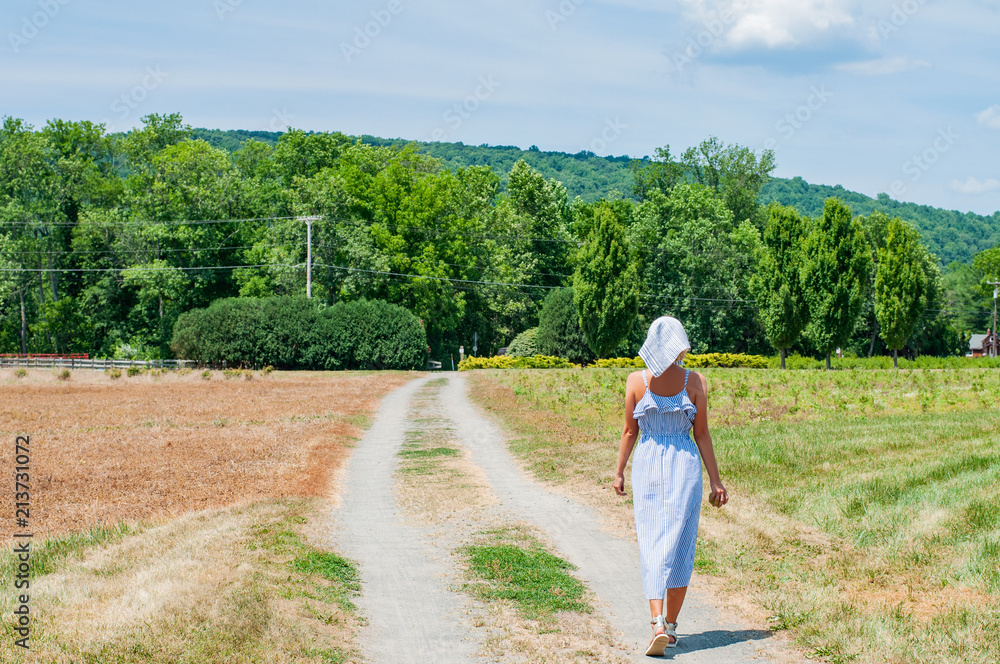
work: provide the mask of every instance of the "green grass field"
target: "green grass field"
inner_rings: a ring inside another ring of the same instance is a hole
[[[699,571],[717,577],[726,590],[766,610],[774,629],[788,629],[808,655],[834,662],[932,662],[994,663],[1000,660],[1000,646],[994,636],[1000,628],[1000,519],[996,495],[1000,480],[1000,370],[791,372],[771,370],[706,370],[713,439],[732,502],[721,511],[705,507],[696,566]],[[569,485],[607,513],[632,509],[623,501],[610,499],[610,485],[622,425],[624,382],[629,370],[476,372],[472,393],[517,435],[511,447],[540,479]]]

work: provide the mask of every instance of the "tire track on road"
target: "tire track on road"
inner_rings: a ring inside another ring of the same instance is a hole
[[[342,503],[335,515],[335,539],[338,549],[358,563],[363,585],[362,595],[357,602],[367,622],[358,638],[366,662],[404,664],[463,664],[475,660],[477,645],[471,638],[463,616],[468,601],[450,590],[444,575],[452,564],[447,555],[429,544],[421,529],[407,524],[394,496],[393,487],[397,456],[409,428],[409,406],[412,395],[430,379],[422,378],[411,382],[385,398],[372,425],[349,460],[342,490]]]

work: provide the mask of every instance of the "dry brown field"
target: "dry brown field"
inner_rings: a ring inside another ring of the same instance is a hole
[[[199,372],[113,378],[96,371],[75,371],[65,382],[46,370],[33,370],[19,379],[11,369],[0,375],[0,435],[8,443],[0,457],[0,475],[12,477],[15,435],[31,436],[31,529],[37,539],[99,525],[174,518],[186,512],[229,506],[251,499],[286,497],[327,497],[347,451],[384,395],[410,378],[404,373],[343,373],[279,372],[229,379],[215,371],[207,381]],[[13,491],[4,491],[0,513],[13,516]],[[7,541],[12,537],[12,519],[2,519],[0,540]]]

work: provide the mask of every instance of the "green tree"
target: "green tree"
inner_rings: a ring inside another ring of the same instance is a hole
[[[634,326],[638,303],[638,274],[627,249],[625,230],[609,209],[601,209],[598,213],[595,226],[580,254],[578,267],[574,275],[574,290],[581,327],[591,350],[600,358],[607,357],[615,351]]]
[[[566,188],[556,180],[547,180],[522,159],[515,163],[508,177],[508,197],[513,211],[526,220],[522,225],[529,239],[531,250],[538,258],[537,269],[539,273],[533,283],[548,286],[560,286],[565,282],[564,274],[569,270],[569,237],[566,229],[568,214]]]
[[[635,224],[629,229],[629,244],[636,249],[636,260],[641,269],[645,296],[639,310],[649,322],[661,315],[671,315],[683,321],[695,353],[714,352],[758,352],[768,347],[755,311],[746,303],[752,296],[747,283],[755,270],[759,233],[748,221],[734,227],[732,214],[718,196],[705,185],[683,184],[674,188],[668,197],[657,191],[635,211]]]
[[[990,299],[994,299],[994,312],[996,309],[996,302],[995,297],[992,297],[998,287],[994,283],[1000,280],[1000,245],[979,253],[973,258],[973,265],[982,272],[983,276],[982,280],[979,285],[979,291],[983,301],[988,303]],[[993,325],[993,332],[995,336],[998,332]]]
[[[274,150],[274,158],[277,171],[287,184],[291,184],[295,177],[310,178],[325,168],[333,166],[348,147],[355,143],[351,138],[339,132],[329,133],[308,133],[301,130],[290,129],[286,133],[282,134]]]
[[[164,260],[158,259],[146,264],[132,266],[122,272],[123,285],[137,287],[140,304],[145,307],[151,306],[156,310],[158,334],[161,345],[166,348],[172,333],[172,318],[166,308],[172,303],[177,301],[189,286],[190,281],[183,271],[171,266]]]
[[[140,168],[151,160],[153,156],[169,146],[190,139],[193,134],[190,126],[184,124],[182,116],[178,113],[172,114],[152,114],[142,117],[143,127],[140,129],[133,129],[118,140],[118,150],[127,158],[129,167],[134,170]]]
[[[761,221],[759,196],[762,189],[770,180],[775,166],[773,150],[765,150],[759,155],[749,148],[736,144],[726,145],[713,136],[696,147],[690,148],[682,155],[682,161],[688,175],[697,183],[710,187],[719,195],[732,213],[736,224],[748,221],[760,227]]]
[[[1000,279],[1000,246],[997,246],[981,252],[973,257],[973,265],[983,273],[983,281],[995,281]],[[992,291],[992,288],[987,289]]]
[[[887,229],[885,247],[879,251],[877,274],[875,281],[875,311],[881,331],[881,336],[893,353],[894,366],[898,367],[898,351],[906,342],[927,305],[927,281],[919,246],[919,232],[896,217],[890,223]]]
[[[640,202],[646,200],[654,190],[667,195],[675,186],[683,181],[684,171],[683,165],[673,159],[669,146],[655,149],[656,156],[648,161],[636,159],[630,161],[629,168],[634,179],[633,192]]]
[[[805,244],[805,256],[801,276],[809,306],[810,320],[806,333],[816,348],[826,354],[826,369],[830,369],[830,355],[834,349],[843,345],[851,335],[865,299],[871,264],[870,249],[859,221],[853,220],[850,209],[840,200],[831,198],[827,201],[822,218],[816,220]]]
[[[576,363],[588,362],[594,358],[580,323],[580,315],[577,309],[572,288],[562,288],[550,291],[543,303],[539,318],[539,324],[536,339],[538,350],[541,354],[562,357]]]
[[[974,265],[966,263],[953,262],[945,267],[942,278],[943,306],[950,314],[951,321],[962,334],[978,333],[988,327],[992,311],[987,316],[988,302],[984,299],[982,290],[983,272]]]
[[[807,231],[806,222],[793,208],[772,204],[768,209],[761,250],[758,255],[758,267],[749,283],[759,309],[759,315],[769,341],[781,354],[781,368],[785,370],[785,362],[788,349],[797,343],[809,320],[809,313],[801,278],[802,258],[802,243]]]

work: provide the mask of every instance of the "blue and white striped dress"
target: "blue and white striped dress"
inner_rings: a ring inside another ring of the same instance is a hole
[[[693,569],[702,490],[702,467],[699,450],[689,434],[697,411],[687,392],[689,370],[685,375],[684,389],[672,398],[655,395],[649,389],[645,371],[642,372],[647,391],[636,405],[633,414],[639,425],[641,436],[633,454],[631,479],[643,585],[647,599],[664,599],[667,588],[688,587]]]

